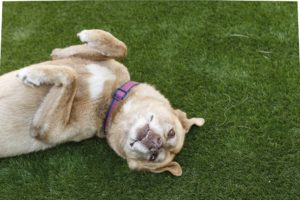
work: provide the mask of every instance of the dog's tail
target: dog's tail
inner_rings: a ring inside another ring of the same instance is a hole
[[[101,54],[104,56],[111,58],[121,58],[126,57],[127,53],[127,48],[125,44],[110,33],[105,31],[96,29],[91,29],[93,30],[84,30],[76,35],[80,38],[81,42],[87,43],[87,46],[96,50]]]
[[[127,54],[127,49],[126,45],[111,34],[105,31],[101,30],[94,29],[92,30],[84,30],[77,34],[81,41],[86,44],[70,46],[62,49],[58,48],[53,50],[51,56],[53,60],[65,58],[70,57],[78,57],[93,60],[101,61],[109,59],[117,59],[124,58]]]

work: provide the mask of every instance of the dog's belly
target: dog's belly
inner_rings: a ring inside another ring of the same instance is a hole
[[[44,149],[50,147],[50,145],[41,142],[37,140],[30,136],[29,130],[31,121],[34,114],[41,102],[43,98],[49,90],[49,86],[44,86],[37,88],[32,88],[23,84],[20,80],[16,78],[17,71],[15,71],[4,75],[0,77],[0,146],[0,157],[12,156],[16,155]]]

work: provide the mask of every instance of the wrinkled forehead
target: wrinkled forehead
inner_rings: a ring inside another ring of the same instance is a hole
[[[130,104],[133,105],[139,110],[148,111],[160,112],[162,114],[167,114],[173,111],[173,110],[169,103],[162,101],[159,100],[155,98],[147,97],[148,98],[139,99],[130,101]]]
[[[133,115],[132,117],[136,117],[134,118],[139,119],[147,118],[152,119],[152,116],[154,120],[164,124],[176,125],[180,124],[179,121],[179,120],[173,108],[168,105],[158,102],[152,102],[150,101],[149,103],[145,102],[143,102],[143,104],[136,105],[134,111],[132,111]]]
[[[145,111],[149,113],[149,114],[153,114],[154,117],[160,122],[165,124],[169,124],[175,126],[176,124],[176,127],[174,128],[180,127],[180,122],[177,115],[176,114],[173,108],[169,107],[166,107],[162,106],[160,107],[156,107],[153,109],[149,108],[149,110]]]

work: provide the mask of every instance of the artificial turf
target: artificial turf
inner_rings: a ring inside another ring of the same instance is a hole
[[[129,50],[128,57],[123,61],[130,71],[132,79],[153,84],[167,97],[174,106],[183,109],[191,116],[197,116],[206,118],[206,125],[201,128],[193,128],[188,135],[183,150],[175,159],[183,166],[183,175],[175,178],[168,173],[158,174],[133,172],[128,169],[126,162],[117,156],[102,139],[94,138],[78,143],[64,144],[46,151],[10,158],[0,159],[0,199],[265,199],[300,199],[300,72],[298,54],[297,9],[296,3],[277,2],[4,2],[3,15],[1,74],[35,63],[49,59],[49,55],[52,49],[79,43],[75,34],[83,29],[97,28],[109,31],[127,44]]]

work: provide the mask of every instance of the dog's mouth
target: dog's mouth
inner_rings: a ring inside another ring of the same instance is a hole
[[[152,150],[154,151],[148,150],[147,151],[147,152],[137,150],[139,151],[139,152],[144,154],[149,161],[155,161],[157,158],[159,154],[159,151],[157,150]],[[130,146],[133,151],[136,151],[137,148],[134,148],[135,144],[140,143],[142,145],[143,145],[140,140],[134,140],[134,141],[130,143]]]
[[[160,150],[162,146],[162,142],[161,138],[151,131],[149,124],[146,124],[136,135],[136,139],[131,139],[130,143],[129,144],[132,150],[134,151],[138,151],[146,156],[149,161],[155,161],[157,158],[159,154]]]

